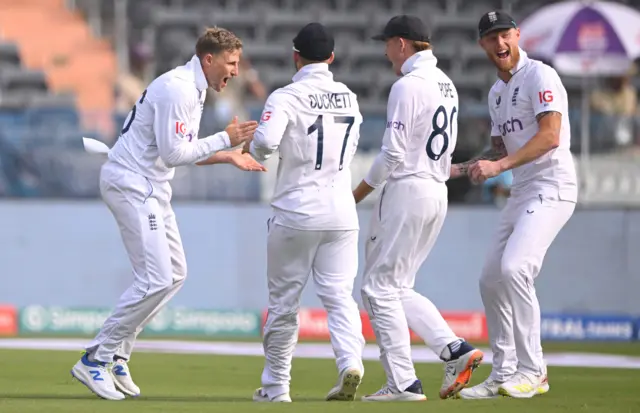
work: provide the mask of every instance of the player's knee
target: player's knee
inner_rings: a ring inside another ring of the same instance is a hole
[[[367,281],[363,282],[361,289],[361,295],[364,300],[371,298],[372,299],[386,297],[399,294],[399,288],[391,283],[387,283],[386,281],[381,282],[372,278],[374,277],[370,277]]]
[[[156,283],[153,289],[149,289],[149,293],[156,292],[163,294],[169,291],[172,287],[174,282],[172,277],[164,277]]]
[[[503,281],[509,282],[513,280],[524,276],[526,277],[530,271],[530,265],[528,261],[522,257],[504,257],[501,263],[501,273]]]
[[[481,291],[489,291],[494,290],[496,286],[498,281],[498,277],[489,275],[483,272],[480,278],[479,279],[479,286]]]
[[[339,296],[337,295],[333,295],[326,292],[322,292],[324,293],[318,293],[318,297],[322,303],[325,308],[325,309],[329,310],[338,307],[339,303],[344,297]]]

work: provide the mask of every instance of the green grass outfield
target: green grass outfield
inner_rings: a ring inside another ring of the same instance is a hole
[[[263,358],[255,357],[137,353],[130,363],[137,383],[142,389],[143,397],[117,402],[100,400],[71,378],[69,371],[80,355],[79,351],[0,350],[0,413],[78,413],[116,412],[121,413],[173,412],[288,412],[388,412],[397,408],[405,412],[419,411],[496,413],[533,412],[553,413],[558,412],[640,412],[640,370],[549,367],[551,392],[528,400],[501,399],[481,401],[452,400],[440,401],[437,396],[443,367],[438,364],[417,364],[416,369],[430,400],[425,403],[406,403],[392,407],[388,404],[323,402],[323,397],[336,380],[335,363],[331,360],[294,358],[292,377],[292,404],[253,403],[250,396],[259,385]],[[546,343],[545,351],[599,352],[640,356],[640,345],[628,343]],[[358,395],[376,391],[385,380],[379,362],[365,362],[366,373]],[[473,383],[481,382],[489,372],[489,366],[482,366],[474,376]]]
[[[545,341],[543,347],[545,352],[580,352],[640,356],[640,342],[607,342],[603,341],[585,342],[557,341]],[[139,337],[146,340],[176,340],[203,341],[220,342],[224,341],[243,342],[261,342],[261,338],[252,337],[190,336],[165,336],[143,333]],[[26,333],[28,334],[20,334],[17,338],[81,338],[90,341],[95,335],[61,334]],[[300,342],[311,343],[327,343],[327,340],[310,340],[300,339]],[[478,347],[489,348],[488,342],[472,342],[470,343]],[[375,344],[375,341],[368,340],[367,344]]]

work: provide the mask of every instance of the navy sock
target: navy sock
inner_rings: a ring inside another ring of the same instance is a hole
[[[456,360],[463,355],[468,353],[475,348],[463,340],[459,340],[459,341],[451,343],[448,345],[451,355],[450,360]]]
[[[405,392],[408,392],[416,394],[424,394],[421,382],[418,378],[411,386],[409,386],[406,390],[405,388]]]

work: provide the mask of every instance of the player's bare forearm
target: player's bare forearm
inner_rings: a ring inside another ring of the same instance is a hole
[[[540,113],[537,117],[539,127],[539,131],[523,146],[519,150],[513,154],[505,157],[499,161],[500,171],[506,171],[534,161],[559,146],[561,122],[562,118],[560,112],[551,111]]]
[[[467,174],[470,166],[477,162],[477,161],[484,160],[496,161],[505,158],[507,155],[507,151],[501,136],[493,136],[491,139],[491,147],[479,155],[467,161],[461,163],[455,164],[452,166],[455,171],[452,175],[453,178]]]
[[[360,202],[367,197],[370,193],[374,191],[375,188],[374,188],[367,184],[365,180],[363,180],[356,188],[353,192],[353,194],[356,204]]]
[[[196,163],[196,165],[200,166],[218,164],[225,163],[229,163],[230,161],[231,152],[227,151],[221,151],[214,154],[208,158],[202,161]]]

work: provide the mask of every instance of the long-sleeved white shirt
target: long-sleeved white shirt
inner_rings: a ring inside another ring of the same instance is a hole
[[[113,148],[108,152],[109,159],[153,181],[160,182],[171,180],[175,173],[174,167],[184,165],[192,164],[205,159],[217,152],[230,147],[229,137],[225,131],[198,140],[199,126],[208,85],[197,56],[193,57],[188,63],[165,73],[154,80],[143,93],[126,119],[120,136]]]
[[[274,91],[268,98],[257,130],[251,145],[251,154],[258,160],[265,160],[279,149],[279,161],[276,184],[272,204],[275,215],[275,223],[300,230],[354,230],[359,228],[355,202],[352,194],[350,165],[357,148],[362,118],[356,96],[344,83],[335,82],[327,64],[317,63],[304,66],[293,78],[293,83]]]
[[[456,88],[450,78],[436,66],[437,60],[431,50],[419,52],[408,58],[401,68],[403,76],[392,85],[388,101],[386,130],[383,137],[382,150],[375,160],[365,180],[367,184],[375,188],[384,183],[388,178],[397,179],[412,176],[444,183],[450,176],[451,157],[457,142],[457,131],[458,97]]]

